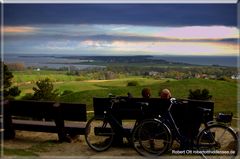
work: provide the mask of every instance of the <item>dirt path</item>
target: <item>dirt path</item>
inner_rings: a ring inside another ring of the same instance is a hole
[[[114,157],[121,156],[139,156],[130,146],[118,148],[114,147],[112,147],[108,150],[104,152],[96,152],[90,149],[86,143],[84,137],[85,136],[81,136],[76,139],[71,143],[63,142],[65,143],[60,143],[56,140],[58,139],[57,134],[48,133],[34,132],[20,131],[16,131],[16,135],[15,139],[11,140],[5,140],[3,145],[6,152],[4,152],[4,157],[10,156],[8,157],[12,156],[11,153],[15,151],[17,155],[17,151],[21,151],[26,152],[26,155],[40,156],[59,157],[88,157],[93,156],[91,157],[98,156],[110,156]]]
[[[85,141],[84,136],[77,137],[72,143],[63,142],[65,143],[60,143],[56,140],[58,139],[57,134],[49,133],[34,132],[22,131],[16,131],[16,138],[12,140],[5,140],[3,144],[4,150],[4,155],[2,158],[10,159],[21,158],[21,157],[28,158],[44,158],[42,159],[49,158],[60,158],[67,159],[65,158],[78,159],[86,158],[89,159],[119,159],[139,159],[144,158],[137,153],[131,146],[127,145],[124,147],[112,147],[108,150],[103,152],[96,152],[89,148]],[[196,159],[204,159],[200,156],[194,156],[170,155],[172,156],[156,157],[159,159],[163,158],[166,159],[179,159],[183,158]],[[219,159],[225,159],[225,157],[216,157]]]

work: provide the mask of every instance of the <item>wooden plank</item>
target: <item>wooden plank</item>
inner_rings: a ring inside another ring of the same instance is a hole
[[[12,100],[14,101],[10,101],[10,106],[9,110],[11,114],[11,115],[16,116],[33,117],[31,118],[42,119],[42,118],[49,119],[55,119],[57,115],[64,120],[82,121],[86,121],[87,119],[86,110],[86,106],[85,104],[75,103],[56,103],[52,101],[45,101],[17,100]]]
[[[52,101],[34,101],[18,100],[14,100],[0,106],[4,106],[4,113],[3,117],[5,122],[9,120],[8,124],[4,123],[5,134],[11,131],[18,130],[33,131],[42,132],[47,132],[58,133],[59,139],[64,139],[67,134],[84,134],[85,130],[85,124],[79,123],[87,120],[86,109],[86,105],[78,103],[56,103]],[[71,123],[68,121],[66,122],[63,120],[78,121],[78,123]],[[45,119],[46,121],[41,120]],[[11,118],[14,117],[14,119]]]
[[[60,103],[60,108],[62,113],[62,117],[64,120],[79,121],[87,121],[86,104],[74,103]]]
[[[168,107],[169,107],[170,103],[169,101],[158,98],[152,98],[148,99],[142,98],[128,98],[130,99],[125,98],[126,100],[119,103],[115,104],[112,110],[112,112],[118,116],[118,118],[125,119],[137,119],[142,116],[145,115],[149,116],[153,115],[160,114],[163,112],[166,112]],[[110,102],[111,99],[109,98],[93,98],[93,102],[94,114],[96,116],[103,116],[105,110],[106,111],[108,109],[111,103]],[[145,110],[143,110],[140,103],[147,103],[149,104]]]
[[[39,101],[23,100],[14,100],[10,101],[10,110],[11,115],[17,116],[21,116],[37,118],[41,119],[42,118],[48,118],[53,119],[54,115],[55,115],[53,107],[53,104],[56,102]]]
[[[47,132],[58,133],[58,129],[56,127],[55,123],[50,121],[42,121],[24,120],[17,120],[15,119],[11,122],[13,122],[13,125],[14,129],[19,130],[32,131],[43,132]],[[85,130],[85,123],[75,122],[67,122],[64,128],[67,133],[76,134],[84,134]]]
[[[46,122],[40,121],[24,120],[17,120],[15,119],[12,121],[13,127],[16,131],[17,130],[34,131],[41,132],[50,132],[57,133],[57,129],[54,122]]]

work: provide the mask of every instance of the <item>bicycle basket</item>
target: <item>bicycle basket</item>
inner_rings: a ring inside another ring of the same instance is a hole
[[[216,121],[218,122],[229,123],[233,120],[232,119],[233,114],[230,112],[226,113],[218,113],[216,116]]]

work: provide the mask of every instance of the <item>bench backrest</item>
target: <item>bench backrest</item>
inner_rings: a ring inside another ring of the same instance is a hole
[[[81,121],[86,121],[87,119],[86,110],[86,106],[85,104],[73,103],[56,103],[52,101],[41,101],[21,100],[13,100],[8,103],[9,104],[4,104],[4,114],[6,113],[11,115],[14,116],[27,117],[39,119],[45,118],[46,119],[53,119],[60,118],[64,120]]]
[[[151,98],[147,99],[143,98],[130,98],[125,101],[121,102],[115,106],[114,106],[117,116],[121,118],[122,119],[137,119],[141,116],[143,115],[141,109],[141,107],[136,103],[141,102],[145,102],[149,103],[147,114],[148,116],[150,115],[154,116],[160,114],[162,114],[166,112],[170,104],[170,101],[161,99],[159,98]],[[198,107],[201,107],[211,109],[211,111],[205,120],[209,121],[213,120],[214,104],[212,101],[189,100],[188,100],[184,100],[183,104],[174,106],[172,109],[172,113],[175,120],[187,121],[192,120],[203,122],[203,118],[199,111]],[[96,116],[102,116],[107,109],[110,105],[110,98],[93,98],[93,102],[94,114]]]
[[[62,112],[62,115],[64,120],[79,121],[87,121],[86,106],[85,104],[73,103],[60,103],[60,108]]]
[[[145,98],[125,98],[125,100],[120,102],[114,105],[114,109],[113,110],[118,117],[122,119],[137,119],[142,116],[145,115],[154,114],[158,114],[162,112],[165,112],[169,106],[170,102],[159,98],[143,99]],[[93,98],[93,102],[94,114],[96,116],[103,116],[104,113],[111,104],[110,101],[112,99],[108,98]],[[146,111],[145,109],[144,113],[146,114],[143,114],[143,112],[139,103],[140,102],[145,102],[149,103],[149,106],[147,108],[148,110]]]
[[[207,121],[211,121],[213,120],[214,112],[214,103],[213,101],[203,100],[187,100],[188,102],[188,106],[186,110],[190,116],[191,117],[199,118],[201,121],[202,123],[203,121],[203,120]],[[205,116],[205,119],[203,119],[203,115],[202,111],[198,109],[199,107],[204,108],[210,109],[211,110],[207,116]]]

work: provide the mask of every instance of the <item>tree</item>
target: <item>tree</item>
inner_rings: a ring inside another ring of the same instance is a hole
[[[9,70],[14,71],[22,71],[26,68],[25,67],[24,63],[18,62],[14,63],[7,64]]]
[[[1,63],[1,73],[3,70],[3,74],[2,76],[4,77],[1,77],[1,95],[5,96],[3,97],[5,98],[9,98],[13,97],[18,96],[21,92],[17,86],[11,87],[12,85],[12,78],[14,77],[12,73],[12,72],[9,71],[8,66],[3,63]],[[3,83],[3,87],[2,85]]]
[[[189,92],[188,100],[189,99],[204,100],[210,100],[212,97],[212,95],[209,95],[209,90],[205,89],[202,90],[198,89],[194,90],[194,91],[190,89]]]
[[[54,90],[54,88],[53,84],[50,80],[49,78],[45,78],[47,79],[37,81],[36,83],[37,87],[33,87],[34,92],[33,97],[34,100],[56,100],[58,95],[58,90]]]

